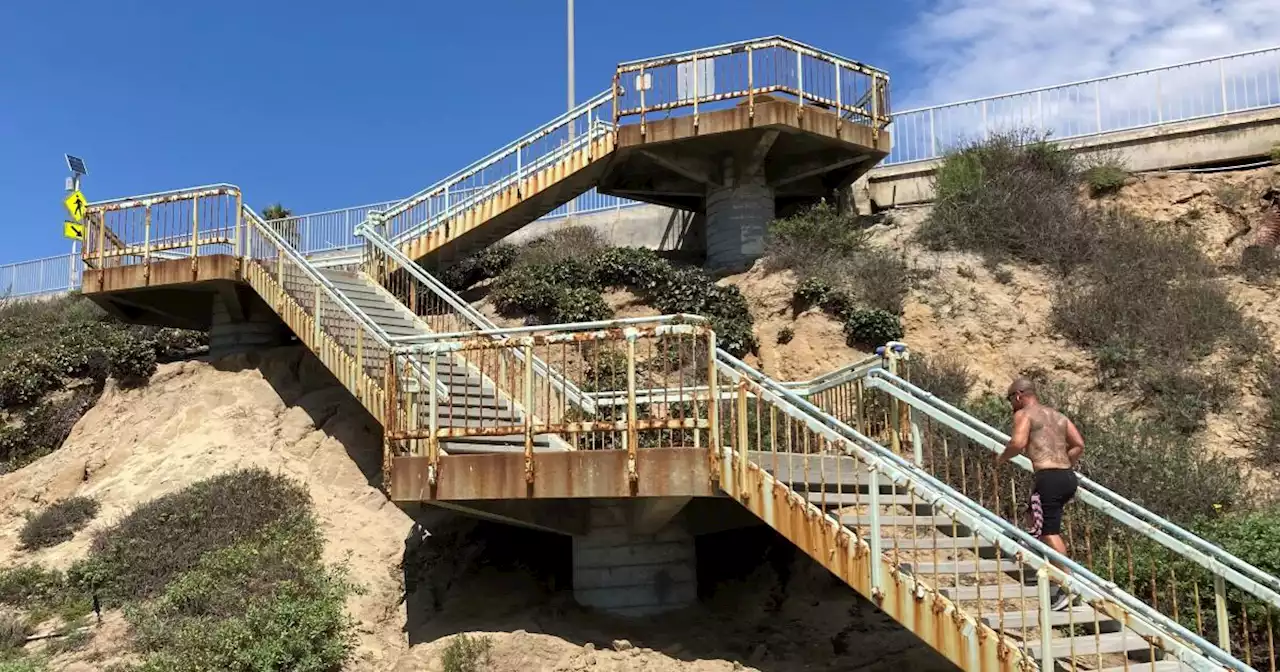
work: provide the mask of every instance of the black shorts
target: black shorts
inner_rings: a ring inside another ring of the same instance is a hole
[[[1034,473],[1034,483],[1029,505],[1032,521],[1031,535],[1037,536],[1061,534],[1062,515],[1064,507],[1073,497],[1078,486],[1078,479],[1073,469],[1046,469]]]

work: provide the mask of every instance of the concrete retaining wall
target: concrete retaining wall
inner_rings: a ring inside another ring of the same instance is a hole
[[[1081,153],[1114,152],[1135,172],[1174,169],[1266,157],[1280,140],[1280,108],[1121,132],[1062,142],[1063,146]],[[934,199],[932,177],[941,161],[933,160],[875,168],[854,185],[856,200],[860,203],[870,202],[876,209],[924,203]]]

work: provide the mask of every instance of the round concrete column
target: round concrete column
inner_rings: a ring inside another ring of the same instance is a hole
[[[709,186],[706,201],[706,241],[708,270],[719,273],[735,273],[747,270],[764,252],[764,240],[767,228],[775,213],[774,193],[762,174],[743,177],[732,186]]]
[[[227,308],[221,296],[215,296],[213,302],[209,344],[209,357],[215,360],[230,355],[284,344],[288,342],[290,333],[287,327],[276,314],[260,301],[247,301],[245,307],[246,317],[242,320],[237,319]]]

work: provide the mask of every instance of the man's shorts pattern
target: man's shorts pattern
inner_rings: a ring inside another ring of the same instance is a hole
[[[1031,518],[1031,527],[1030,532],[1033,536],[1054,535],[1061,534],[1062,515],[1065,505],[1073,498],[1078,486],[1078,479],[1073,469],[1046,469],[1035,473],[1032,494],[1028,505]]]

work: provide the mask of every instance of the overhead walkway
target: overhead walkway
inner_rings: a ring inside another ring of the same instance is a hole
[[[677,608],[692,598],[692,536],[734,517],[764,522],[964,670],[1274,670],[1273,608],[1280,608],[1279,581],[1086,478],[1072,534],[1077,561],[1059,556],[1017,527],[1026,475],[992,468],[991,452],[1007,437],[909,383],[909,352],[890,343],[880,355],[805,384],[779,384],[717,347],[715,333],[697,315],[500,329],[438,282],[422,262],[478,244],[588,184],[628,184],[627,169],[612,183],[609,174],[629,133],[670,143],[642,160],[673,163],[704,188],[648,186],[654,198],[700,198],[742,185],[733,167],[744,157],[777,198],[788,198],[783,178],[816,170],[837,182],[829,163],[801,170],[750,162],[755,149],[771,154],[784,130],[749,126],[765,95],[831,127],[833,136],[882,135],[887,118],[885,77],[862,65],[870,96],[848,96],[849,62],[778,37],[620,66],[616,80],[635,91],[613,90],[613,109],[628,111],[624,97],[661,91],[660,67],[687,64],[694,84],[675,84],[677,104],[641,105],[639,123],[576,127],[564,147],[532,158],[517,148],[515,172],[493,176],[480,164],[464,172],[473,182],[451,181],[369,216],[354,231],[364,243],[360,257],[320,264],[298,253],[297,231],[282,222],[265,223],[229,184],[100,202],[91,206],[82,291],[125,319],[152,324],[211,326],[250,340],[272,334],[256,327],[274,319],[311,350],[384,428],[384,487],[392,501],[407,508],[430,504],[575,536],[575,593],[583,603],[635,616]],[[746,155],[728,152],[725,174],[697,173],[695,161],[673,160],[683,142],[696,141],[714,113],[746,118]],[[744,81],[724,89],[722,68],[697,65],[758,50],[780,50],[798,85],[755,82],[760,63],[747,55]],[[1079,600],[1066,612],[1049,611],[1050,591],[1061,589]],[[693,94],[710,75],[718,80],[710,95]],[[678,109],[687,113],[656,121],[649,115]],[[463,187],[475,189],[459,204],[451,199]]]

